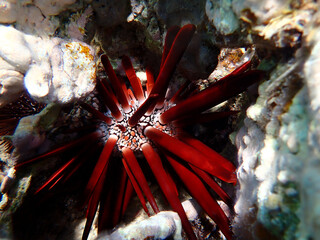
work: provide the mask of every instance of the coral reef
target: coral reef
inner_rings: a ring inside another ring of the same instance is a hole
[[[170,98],[187,78],[189,91],[201,91],[252,58],[252,64],[266,72],[266,81],[259,86],[257,95],[255,89],[251,88],[248,95],[242,94],[215,107],[220,111],[240,111],[240,114],[228,114],[226,124],[219,120],[217,128],[205,123],[193,125],[190,129],[197,137],[228,158],[238,160],[238,184],[236,197],[231,187],[221,183],[235,202],[235,216],[231,213],[228,217],[233,218],[232,225],[235,239],[317,239],[319,235],[319,148],[319,75],[318,71],[319,55],[319,2],[307,0],[297,1],[254,0],[192,1],[142,0],[104,1],[96,0],[32,1],[0,0],[0,117],[0,135],[9,135],[1,145],[0,177],[2,197],[0,204],[1,212],[0,237],[7,238],[12,235],[12,215],[15,219],[14,229],[23,229],[17,219],[25,214],[30,206],[36,207],[27,200],[31,192],[37,191],[60,166],[62,159],[52,156],[44,171],[40,165],[22,172],[16,171],[12,168],[15,162],[44,152],[59,144],[71,141],[76,135],[71,129],[84,127],[95,114],[86,112],[76,101],[84,100],[96,108],[101,100],[94,89],[103,76],[100,70],[98,56],[104,51],[109,56],[112,66],[120,76],[127,77],[120,60],[123,55],[130,55],[133,66],[144,87],[148,86],[146,70],[151,70],[158,75],[163,44],[170,25],[196,24],[197,31],[181,60],[168,91]],[[70,194],[56,192],[57,212],[69,216],[70,226],[46,207],[38,209],[38,219],[43,219],[42,210],[57,223],[57,229],[48,233],[49,238],[55,238],[57,232],[67,239],[79,239],[86,223],[78,224],[85,214],[74,207],[78,197],[70,183],[65,189],[70,190]],[[141,230],[150,225],[154,236],[175,234],[175,238],[181,238],[180,227],[171,221],[176,213],[160,213],[153,218],[162,217],[169,221],[161,226],[167,231],[162,235],[152,224],[154,218],[123,227],[120,231],[132,233],[132,226]],[[33,105],[23,113],[16,110],[26,103],[21,95],[50,105],[39,113],[44,108]],[[204,229],[197,238],[219,239],[220,235],[209,227],[211,233],[206,235]],[[48,220],[41,224],[42,232],[24,236],[35,239],[46,232],[45,228],[52,223]],[[193,223],[194,232],[206,228],[206,223]],[[231,132],[230,138],[238,149],[232,148],[228,138]],[[240,110],[253,103],[244,114]],[[169,228],[175,225],[178,229],[173,233]],[[67,132],[63,125],[69,125],[68,134],[62,132]],[[70,210],[62,210],[68,205]]]
[[[62,166],[54,173],[35,191],[34,195],[43,194],[71,178],[77,170],[88,164],[93,164],[93,168],[84,190],[84,203],[87,207],[86,222],[82,239],[87,239],[99,205],[100,205],[98,231],[113,228],[123,216],[134,189],[145,211],[149,215],[144,194],[150,204],[154,213],[158,213],[159,209],[145,177],[149,173],[142,167],[143,161],[142,154],[155,177],[166,199],[179,216],[186,235],[189,239],[197,239],[179,199],[174,177],[179,177],[190,193],[197,201],[204,211],[217,225],[227,239],[233,238],[229,229],[229,221],[225,213],[205,186],[208,185],[222,200],[227,205],[231,206],[232,202],[230,197],[209,174],[226,183],[236,183],[235,168],[230,162],[206,145],[184,131],[186,127],[195,123],[206,123],[233,114],[233,112],[207,113],[206,110],[238,94],[254,83],[260,80],[263,75],[262,71],[250,69],[252,63],[251,59],[240,66],[226,76],[210,85],[207,89],[200,91],[185,92],[186,88],[185,84],[171,96],[165,96],[170,82],[170,77],[173,73],[177,64],[191,40],[196,29],[194,25],[188,24],[181,28],[176,26],[169,29],[166,37],[159,75],[155,81],[151,72],[147,70],[147,83],[144,89],[136,75],[129,57],[122,57],[122,64],[130,84],[128,89],[123,83],[123,79],[117,77],[107,56],[101,55],[101,62],[108,76],[110,83],[104,78],[98,79],[97,92],[101,100],[92,106],[85,102],[79,102],[80,106],[94,117],[83,129],[70,129],[78,133],[75,139],[44,153],[31,158],[24,159],[13,166],[19,172],[27,166],[59,154],[70,156]],[[31,131],[31,138],[39,136],[38,132]],[[20,122],[23,128],[24,120],[30,120],[24,117]],[[16,149],[23,149],[24,141]],[[45,126],[51,125],[47,122],[41,119]],[[50,105],[40,113],[46,113]],[[18,126],[16,135],[21,136]],[[24,140],[29,136],[23,132]],[[170,169],[177,175],[169,174]],[[119,186],[111,184],[119,181]],[[79,152],[73,151],[80,147]],[[105,111],[106,106],[109,110]]]

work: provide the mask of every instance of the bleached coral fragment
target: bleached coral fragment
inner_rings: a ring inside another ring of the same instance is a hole
[[[254,120],[258,120],[257,119],[262,113],[262,106],[258,105],[254,105],[250,106],[247,110],[247,113],[248,117],[249,117]]]
[[[0,27],[0,56],[7,62],[21,72],[25,72],[29,67],[31,63],[32,59],[32,54],[24,37],[23,33],[17,30],[12,27],[1,26]]]
[[[39,64],[35,64],[31,65],[24,79],[24,82],[25,86],[28,90],[29,94],[36,98],[41,98],[47,96],[49,93],[49,89],[52,76],[52,72],[51,71],[50,66],[47,62],[43,62]]]
[[[320,234],[320,221],[319,223],[320,215],[320,189],[319,185],[320,157],[320,96],[320,85],[319,87],[320,79],[320,73],[319,69],[320,57],[319,51],[320,47],[319,39],[320,35],[319,23],[320,19],[320,15],[318,11],[313,20],[313,23],[308,26],[308,35],[305,40],[305,44],[310,50],[310,54],[304,64],[303,68],[307,90],[305,94],[308,100],[308,120],[309,122],[307,136],[304,140],[308,144],[308,148],[305,151],[305,157],[303,160],[304,168],[301,176],[301,199],[303,200],[301,206],[301,222],[300,227],[301,235],[301,239],[312,238],[317,239]]]
[[[284,88],[283,85],[296,84],[299,78],[294,78],[295,64],[282,66],[271,74],[271,79],[260,85],[259,90],[260,95],[256,104],[247,109],[247,117],[244,121],[245,125],[238,134],[238,153],[240,166],[238,170],[238,177],[240,185],[239,197],[235,206],[236,216],[234,224],[234,228],[239,239],[256,239],[262,226],[269,232],[275,236],[287,236],[282,239],[294,239],[298,225],[297,214],[300,190],[297,186],[302,170],[301,159],[305,159],[306,141],[306,136],[308,125],[305,105],[306,89],[293,88],[289,90]],[[291,67],[290,74],[286,74]],[[289,101],[291,105],[286,105]]]
[[[174,212],[161,212],[156,215],[152,217],[150,217],[147,221],[139,223],[142,227],[144,224],[144,228],[140,228],[140,231],[135,232],[136,227],[132,226],[132,230],[128,229],[124,232],[124,235],[129,237],[124,237],[124,239],[129,239],[130,235],[130,239],[134,238],[135,234],[138,240],[142,233],[146,237],[150,236],[154,236],[155,238],[162,239],[166,238],[171,235],[171,236],[176,234],[175,233],[179,235],[181,232],[181,225],[179,216]],[[170,227],[168,229],[168,226],[172,226]]]
[[[23,89],[23,83],[22,85],[24,75],[14,70],[2,69],[0,69],[0,107],[1,107],[10,102],[14,100],[18,97],[20,93]]]

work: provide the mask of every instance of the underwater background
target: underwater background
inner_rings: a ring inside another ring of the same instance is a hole
[[[101,93],[103,83],[114,71],[122,84],[137,96],[135,88],[129,80],[128,71],[135,72],[143,92],[150,94],[149,71],[157,78],[163,71],[167,36],[178,26],[181,32],[185,25],[190,38],[185,37],[175,42],[178,49],[186,45],[179,56],[169,58],[176,61],[169,74],[170,80],[163,93],[157,92],[150,96],[157,98],[162,94],[168,100],[181,88],[180,100],[200,93],[215,86],[222,95],[220,101],[207,107],[201,117],[191,114],[197,121],[177,118],[175,124],[232,163],[228,173],[238,179],[229,181],[219,178],[219,165],[214,179],[221,190],[220,194],[204,183],[214,200],[210,207],[217,203],[220,222],[214,221],[197,201],[172,169],[168,167],[161,177],[177,183],[175,189],[197,239],[320,239],[320,189],[320,71],[320,27],[319,2],[315,0],[174,0],[59,0],[1,0],[0,5],[0,190],[0,239],[85,239],[82,234],[87,231],[88,239],[187,239],[185,223],[169,204],[171,199],[161,193],[161,185],[145,160],[141,160],[141,166],[160,211],[157,215],[147,199],[145,207],[153,214],[148,215],[136,194],[130,201],[123,200],[128,211],[120,210],[119,219],[108,227],[101,228],[102,217],[95,216],[96,212],[108,212],[108,208],[95,203],[96,210],[90,212],[90,202],[83,208],[83,202],[88,196],[84,191],[91,180],[100,153],[109,136],[123,134],[123,142],[110,150],[111,159],[122,161],[121,150],[136,145],[135,156],[140,162],[144,153],[140,148],[143,144],[150,144],[162,157],[171,151],[183,154],[184,148],[177,144],[172,150],[161,145],[145,129],[154,125],[170,136],[176,137],[178,130],[157,117],[176,105],[165,101],[164,108],[145,118],[142,132],[124,133],[121,117],[103,104],[106,100]],[[120,169],[108,183],[116,207],[122,179]],[[209,93],[183,108],[202,108],[200,100],[211,102],[214,97]],[[119,96],[115,93],[122,108],[121,113],[126,120],[132,117],[126,110]],[[143,101],[130,96],[132,106],[140,107]],[[94,128],[99,130],[99,141],[92,135],[85,137]],[[249,84],[232,81],[236,78],[245,81],[253,76],[255,80]],[[218,84],[220,79],[227,79],[228,83],[225,89]],[[76,156],[85,158],[84,163],[70,161]],[[111,68],[107,69],[103,54],[108,57]],[[97,176],[97,184],[89,190],[94,192],[100,180]],[[110,124],[105,117],[118,120]],[[86,223],[92,214],[92,224]],[[102,194],[100,201],[109,199]],[[216,164],[228,165],[223,161]],[[125,63],[124,56],[130,59]],[[107,213],[100,216],[114,215]]]

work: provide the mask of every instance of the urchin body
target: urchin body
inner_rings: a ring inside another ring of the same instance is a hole
[[[131,106],[132,110],[126,114],[122,109],[123,120],[122,118],[120,121],[112,117],[111,113],[103,113],[112,119],[112,123],[107,125],[104,121],[100,124],[99,128],[102,134],[105,143],[110,135],[115,135],[118,139],[117,144],[117,148],[119,152],[124,147],[128,147],[134,151],[141,151],[141,147],[143,143],[151,142],[145,137],[144,131],[147,126],[152,126],[170,135],[175,135],[175,129],[174,125],[170,124],[161,124],[160,119],[160,115],[174,104],[167,102],[159,109],[154,110],[152,114],[148,115],[142,117],[138,123],[134,126],[130,126],[128,122],[132,116],[139,106],[139,101],[132,101],[133,105]]]

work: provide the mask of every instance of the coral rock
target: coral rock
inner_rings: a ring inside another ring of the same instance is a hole
[[[12,23],[16,21],[17,17],[17,10],[16,12],[17,7],[15,3],[9,1],[1,0],[0,3],[0,22],[3,23]]]
[[[22,72],[26,71],[31,63],[32,59],[32,54],[29,49],[27,45],[26,40],[23,33],[11,27],[0,26],[0,56],[6,61],[13,66],[18,70]]]
[[[0,107],[16,99],[20,94],[20,93],[23,89],[23,84],[22,84],[24,75],[19,72],[11,70],[1,69],[0,70]]]
[[[49,0],[35,0],[34,2],[36,6],[40,8],[43,14],[47,16],[50,15],[56,15],[63,11],[67,9],[67,7],[68,7],[76,2],[75,0],[61,0],[57,1]]]
[[[29,94],[36,98],[41,98],[48,95],[49,93],[49,87],[50,81],[52,77],[52,73],[50,67],[48,63],[41,63],[38,65],[35,64],[30,66],[30,68],[27,73],[24,80],[25,86],[28,90]]]
[[[45,39],[25,34],[11,27],[0,26],[0,35],[5,36],[0,39],[0,56],[0,81],[2,82],[1,101],[3,105],[15,99],[23,89],[23,84],[31,96],[42,102],[51,102],[68,103],[85,96],[93,90],[95,86],[96,70],[94,58],[94,51],[90,46],[84,43],[76,41],[65,41],[59,38]],[[6,90],[10,88],[9,94]],[[24,81],[22,75],[25,74]]]

